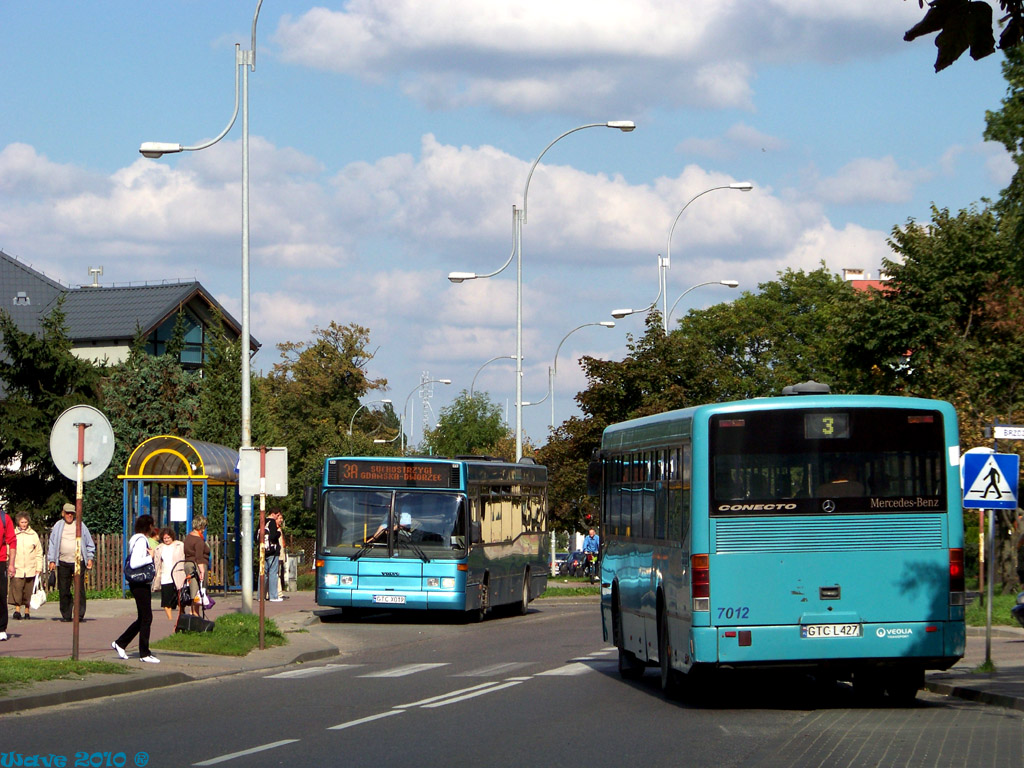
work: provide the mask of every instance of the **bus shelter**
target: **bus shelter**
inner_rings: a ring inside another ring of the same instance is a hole
[[[194,516],[207,515],[207,537],[217,536],[218,540],[210,541],[212,558],[210,587],[221,586],[225,589],[239,589],[241,585],[241,506],[238,494],[238,451],[221,445],[169,435],[160,435],[145,440],[130,455],[123,474],[117,477],[123,481],[123,550],[127,557],[127,544],[139,516],[150,513],[160,528],[172,527],[180,540],[191,531]]]

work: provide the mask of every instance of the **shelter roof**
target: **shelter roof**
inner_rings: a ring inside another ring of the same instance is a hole
[[[238,450],[216,444],[197,440],[191,440],[169,435],[160,435],[148,439],[139,445],[130,455],[123,474],[118,479],[143,480],[156,480],[169,483],[182,483],[192,480],[205,480],[210,484],[237,485]]]

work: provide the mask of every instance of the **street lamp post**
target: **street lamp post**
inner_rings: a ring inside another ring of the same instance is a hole
[[[663,331],[668,334],[667,284],[667,272],[671,264],[671,247],[672,237],[676,225],[689,205],[701,196],[713,191],[725,189],[747,192],[753,190],[753,184],[749,182],[737,182],[726,185],[722,185],[710,188],[692,197],[682,208],[676,216],[670,228],[667,239],[666,254],[661,263],[661,268],[659,272],[661,281],[660,288],[660,294],[663,298]]]
[[[374,400],[364,404],[361,404],[354,412],[351,418],[347,433],[350,438],[353,432],[354,419],[359,412],[364,408],[375,403],[391,404],[393,400],[387,399],[381,399],[379,400]]]
[[[732,280],[722,280],[718,281],[710,281],[699,283],[685,290],[676,300],[668,311],[665,317],[666,327],[669,318],[681,299],[691,291],[702,286],[713,285],[721,285],[732,288],[738,287],[738,281]]]
[[[671,257],[671,240],[676,225],[689,205],[701,196],[713,191],[727,189],[741,191],[749,191],[753,189],[753,184],[749,182],[736,182],[731,184],[717,186],[707,189],[691,198],[682,208],[676,216],[670,228],[665,257],[658,256],[658,293],[654,301],[644,309],[627,308],[615,309],[610,314],[618,320],[629,315],[648,312],[656,307],[659,301],[663,302],[662,320],[664,333],[668,334],[668,325],[667,316],[669,312],[667,305],[667,271],[670,267]]]
[[[453,382],[449,379],[430,379],[422,382],[409,393],[404,403],[400,421],[400,434],[401,440],[400,445],[402,454],[404,457],[406,446],[404,432],[405,415],[408,407],[409,402],[413,395],[423,387],[433,383],[439,383],[449,385]]]
[[[614,328],[616,324],[612,321],[599,321],[582,324],[565,334],[557,346],[553,360],[553,364],[548,370],[548,376],[549,384],[547,394],[540,400],[535,402],[523,403],[524,406],[538,405],[550,398],[550,406],[551,416],[550,427],[553,432],[555,425],[555,419],[553,390],[555,378],[557,377],[557,360],[561,347],[568,338],[577,331],[583,328],[594,326],[599,326],[607,328]]]
[[[498,270],[487,275],[465,272],[451,272],[447,278],[453,282],[459,283],[465,280],[493,276],[504,270],[515,256],[517,263],[517,292],[516,355],[516,421],[515,438],[517,463],[522,457],[523,434],[522,423],[522,409],[524,404],[522,398],[522,362],[523,358],[522,337],[522,227],[527,217],[527,203],[529,184],[535,169],[546,152],[556,143],[570,134],[589,128],[598,127],[614,128],[624,132],[632,132],[636,124],[632,121],[609,121],[602,123],[594,123],[582,125],[564,132],[549,143],[533,162],[528,173],[524,187],[522,209],[513,206],[514,234],[513,252],[508,261]]]
[[[235,103],[234,112],[226,128],[213,140],[194,146],[163,142],[144,142],[138,151],[147,158],[158,158],[165,154],[202,150],[220,141],[230,130],[238,116],[239,102],[238,69],[242,69],[241,101],[242,105],[242,191],[241,298],[241,332],[243,347],[241,357],[241,448],[251,448],[250,298],[249,271],[249,138],[248,73],[255,70],[256,54],[256,28],[262,0],[258,0],[252,23],[250,50],[240,50],[240,44],[235,44]],[[242,511],[241,552],[252,551],[253,534],[251,514],[252,496],[242,496]],[[242,612],[252,613],[252,563],[250,557],[242,557],[240,571],[242,582]]]

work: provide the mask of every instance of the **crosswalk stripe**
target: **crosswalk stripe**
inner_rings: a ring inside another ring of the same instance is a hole
[[[564,666],[537,673],[537,676],[575,676],[585,674],[592,671],[592,667],[586,664],[578,662],[572,662]]]
[[[329,727],[328,730],[340,730],[363,724],[391,716],[403,713],[403,709],[393,709],[393,710],[361,718],[355,720]]]
[[[361,664],[329,664],[319,667],[305,667],[264,676],[267,679],[282,679],[305,678],[316,676],[346,669],[361,667]]]
[[[424,705],[424,708],[435,708],[459,702],[482,695],[487,694],[521,684],[521,681],[511,681],[494,685],[453,698],[447,698],[442,701]]]
[[[497,683],[491,682],[487,682],[459,690],[438,695],[407,704],[401,705],[397,705],[394,709],[405,709],[429,705],[440,700],[485,688],[493,687]]]
[[[499,663],[473,670],[452,675],[455,677],[486,677],[502,675],[517,669],[530,666],[533,662],[509,662],[505,663]]]
[[[414,674],[449,665],[448,663],[421,663],[417,664],[410,664],[378,672],[364,674],[359,676],[361,678],[395,678]]]

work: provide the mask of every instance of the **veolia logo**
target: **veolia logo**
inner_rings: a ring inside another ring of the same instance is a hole
[[[881,628],[876,629],[876,636],[880,638],[903,638],[913,636],[913,630],[908,628],[898,628],[888,629],[879,627]]]

